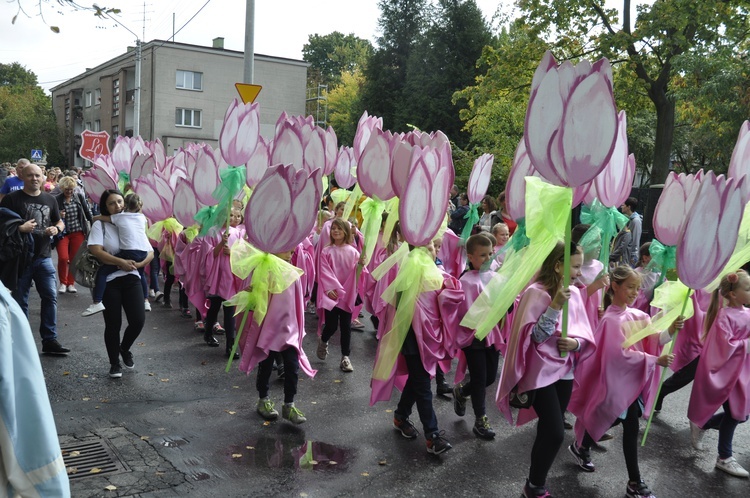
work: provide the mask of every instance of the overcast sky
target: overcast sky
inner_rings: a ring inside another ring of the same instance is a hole
[[[128,45],[134,45],[135,36],[111,20],[99,20],[90,12],[59,8],[56,0],[45,0],[43,7],[44,22],[39,16],[38,0],[19,0],[31,18],[19,13],[15,25],[10,23],[17,10],[16,0],[0,0],[0,63],[19,62],[37,75],[40,85],[48,89],[83,72],[88,67],[94,67],[124,52]],[[327,34],[333,31],[351,33],[374,42],[377,35],[377,20],[380,14],[377,0],[255,0],[255,53],[301,59],[301,51],[310,34]],[[214,37],[225,37],[225,49],[242,51],[244,47],[245,0],[153,0],[145,3],[145,24],[143,1],[97,0],[98,5],[121,8],[123,12],[116,18],[142,40],[167,39],[172,35],[174,13],[176,30],[187,24],[174,38],[178,42],[210,46]],[[513,0],[475,0],[489,22],[499,7],[510,12]],[[50,26],[60,26],[61,33],[55,35],[45,23]],[[90,5],[95,0],[77,0],[81,5]]]

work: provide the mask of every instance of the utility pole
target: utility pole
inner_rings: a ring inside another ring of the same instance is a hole
[[[135,61],[135,73],[136,87],[134,90],[134,117],[133,136],[135,137],[140,134],[140,101],[141,79],[142,45],[142,41],[136,33],[135,33],[117,19],[104,11],[104,14],[129,32],[136,38]],[[145,2],[144,5],[144,25],[143,29],[145,35]]]
[[[243,83],[252,84],[254,77],[254,24],[255,0],[246,0],[246,15],[245,34],[244,57],[244,66]]]

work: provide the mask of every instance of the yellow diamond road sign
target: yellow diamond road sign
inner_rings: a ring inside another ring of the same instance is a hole
[[[254,102],[261,90],[263,86],[250,84],[240,83],[236,83],[235,86],[242,100],[245,104]]]

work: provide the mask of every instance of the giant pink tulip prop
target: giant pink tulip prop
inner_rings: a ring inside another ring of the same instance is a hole
[[[219,148],[224,161],[231,166],[241,166],[249,161],[256,147],[259,137],[259,104],[255,103],[243,104],[240,100],[235,98],[227,108],[219,138]]]
[[[236,313],[245,312],[227,366],[227,372],[244,330],[249,311],[253,310],[253,320],[260,325],[264,321],[270,295],[284,292],[300,275],[301,271],[273,254],[291,252],[309,235],[317,216],[317,206],[321,196],[321,182],[322,170],[318,169],[311,172],[304,169],[298,170],[292,165],[276,165],[268,168],[249,200],[245,213],[247,239],[257,250],[241,242],[232,247],[231,259],[232,271],[244,280],[252,273],[250,288],[235,295],[229,301],[237,306]]]
[[[246,185],[250,188],[254,188],[263,177],[270,164],[270,145],[263,137],[259,137],[258,143],[254,152],[250,159],[246,164]]]
[[[467,190],[467,195],[470,203],[469,210],[464,217],[467,221],[460,236],[464,242],[468,239],[474,226],[479,222],[480,218],[478,212],[478,208],[487,191],[489,185],[494,157],[492,154],[484,154],[475,160],[470,175]]]
[[[567,61],[559,66],[549,50],[544,56],[534,75],[525,122],[525,145],[531,162],[542,177],[554,185],[573,187],[581,187],[592,181],[608,163],[615,147],[618,124],[612,86],[612,71],[608,59],[601,59],[593,64],[584,60],[575,65]],[[569,286],[569,251],[565,251],[563,286]],[[567,334],[568,308],[567,302],[563,309],[562,332],[564,338]],[[570,219],[566,231],[566,247],[570,246]]]
[[[737,142],[736,142],[730,162],[727,176],[738,180],[746,176],[750,175],[750,121],[745,121],[741,126]]]
[[[353,142],[353,148],[356,162],[359,162],[362,153],[369,140],[374,129],[382,130],[382,118],[371,116],[365,111],[360,118]]]
[[[271,150],[270,158],[271,164],[292,164],[298,169],[305,169],[310,172],[319,168],[324,175],[330,174],[334,170],[337,156],[337,138],[331,126],[326,130],[316,125],[313,117],[289,116],[283,112],[276,124],[276,131]]]
[[[334,176],[338,185],[344,189],[349,189],[357,182],[354,173],[356,166],[356,162],[354,158],[354,152],[352,147],[341,146],[338,155],[334,173]]]
[[[86,192],[94,202],[98,204],[101,196],[105,190],[112,189],[117,189],[117,174],[110,162],[109,155],[100,155],[95,158],[93,167],[89,170],[83,173],[82,178]]]

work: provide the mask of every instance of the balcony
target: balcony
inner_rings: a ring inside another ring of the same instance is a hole
[[[125,104],[128,105],[133,105],[135,101],[135,89],[130,90],[126,91],[125,98]]]

